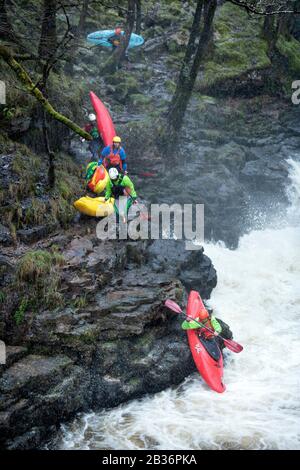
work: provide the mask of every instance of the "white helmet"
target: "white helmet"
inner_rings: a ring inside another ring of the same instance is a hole
[[[88,115],[88,117],[89,121],[94,122],[92,121],[96,121],[96,117],[95,114],[92,113]]]
[[[109,176],[111,180],[116,180],[118,178],[119,174],[118,170],[116,170],[118,169],[113,167],[109,169]]]

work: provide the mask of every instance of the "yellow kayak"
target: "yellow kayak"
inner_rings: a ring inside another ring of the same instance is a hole
[[[104,197],[97,197],[93,198],[93,197],[86,196],[81,198],[74,202],[74,207],[79,211],[84,214],[95,217],[105,217],[111,215],[114,211],[114,206],[113,208],[114,201],[113,197],[106,202]]]

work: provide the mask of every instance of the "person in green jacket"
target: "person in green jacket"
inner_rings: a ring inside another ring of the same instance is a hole
[[[202,334],[208,339],[214,336],[214,335],[204,328],[201,329],[201,324],[205,326],[215,332],[219,334],[222,332],[222,327],[218,321],[213,315],[209,315],[208,311],[205,309],[200,312],[195,320],[185,320],[182,324],[182,329],[186,330],[191,329],[200,329]]]
[[[114,208],[117,216],[117,222],[119,222],[119,205],[115,202],[122,196],[127,197],[126,207],[122,215],[123,221],[125,224],[128,212],[131,206],[136,202],[137,196],[133,183],[129,177],[119,172],[117,168],[113,167],[109,169],[109,180],[106,187],[105,200],[109,200],[112,196],[115,200]]]

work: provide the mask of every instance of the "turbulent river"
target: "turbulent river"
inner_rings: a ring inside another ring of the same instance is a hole
[[[289,181],[288,194],[290,206],[278,216],[276,226],[270,223],[241,237],[237,249],[231,251],[222,244],[205,244],[205,251],[213,261],[218,273],[218,286],[213,292],[210,304],[218,315],[231,325],[236,340],[244,345],[244,351],[238,355],[226,350],[224,380],[228,389],[221,395],[210,391],[198,374],[194,374],[178,387],[102,412],[80,415],[72,423],[61,427],[59,447],[65,449],[282,449],[300,449],[300,333],[299,329],[300,313],[300,221],[299,217],[300,187],[300,164],[293,160],[289,160]]]

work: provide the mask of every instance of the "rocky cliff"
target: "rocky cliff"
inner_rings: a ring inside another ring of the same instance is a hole
[[[114,406],[129,399],[158,391],[180,382],[195,369],[186,342],[186,336],[180,327],[181,320],[162,306],[165,299],[171,298],[183,304],[186,297],[184,286],[196,288],[207,299],[217,282],[216,273],[210,260],[201,250],[189,253],[179,241],[132,242],[128,241],[100,241],[89,232],[95,228],[95,223],[77,225],[72,231],[41,241],[29,251],[31,258],[29,263],[28,246],[21,244],[14,248],[5,247],[1,256],[2,292],[10,292],[21,272],[26,282],[27,304],[20,296],[21,286],[14,301],[2,302],[2,335],[7,345],[7,364],[1,367],[0,388],[1,393],[0,414],[1,445],[10,449],[36,448],[49,437],[58,424],[80,411]],[[42,308],[52,290],[54,277],[59,280],[55,283],[56,293],[62,296],[56,308]],[[40,260],[43,252],[50,253],[54,246],[59,264],[52,260],[53,266],[47,270]]]

